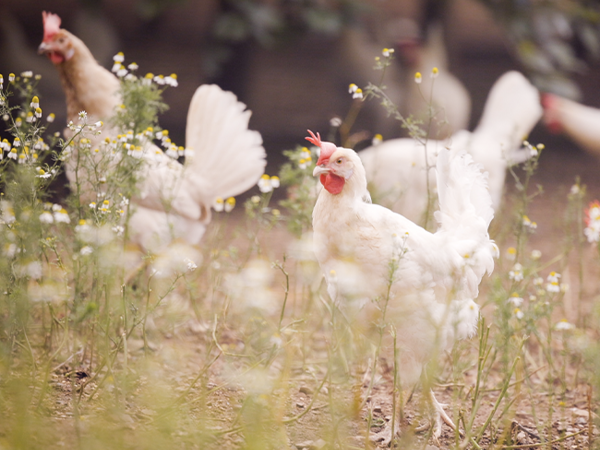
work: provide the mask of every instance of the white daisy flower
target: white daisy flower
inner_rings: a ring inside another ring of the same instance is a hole
[[[561,288],[560,287],[559,280],[561,276],[560,274],[553,271],[548,275],[547,279],[548,283],[547,282],[546,289],[547,291],[552,293],[556,293],[560,292]]]
[[[165,79],[164,79],[166,84],[172,87],[178,87],[177,76],[176,74],[172,74],[169,76],[165,77]]]
[[[509,277],[510,279],[515,281],[516,282],[522,281],[523,279],[522,265],[518,263],[516,263],[513,267],[513,268],[509,273]]]
[[[177,146],[173,145],[170,145],[167,150],[166,153],[166,155],[174,159],[177,159],[179,156],[179,154]]]
[[[260,191],[263,193],[267,193],[272,191],[273,187],[271,182],[271,178],[267,174],[263,174],[257,183]]]
[[[190,259],[185,257],[184,262],[186,265],[187,271],[190,272],[194,271],[198,266]]]
[[[142,83],[143,85],[148,86],[152,83],[154,76],[152,73],[147,73],[142,81]]]
[[[357,88],[355,92],[353,93],[352,98],[355,99],[363,99],[363,93],[362,89],[358,88]]]
[[[534,249],[531,253],[531,257],[533,260],[537,260],[541,258],[542,254],[543,253],[539,250]]]
[[[523,298],[519,297],[517,293],[514,293],[509,297],[508,302],[513,304],[517,308],[521,306],[521,305],[524,301]]]
[[[121,78],[125,77],[128,73],[128,70],[122,65],[121,64],[119,68],[116,72],[116,75]]]
[[[572,329],[576,327],[565,319],[563,319],[557,323],[554,327],[556,331],[567,331]]]
[[[122,236],[124,232],[124,227],[120,225],[119,225],[112,227],[112,231],[116,233],[117,236]]]
[[[54,220],[58,223],[70,223],[70,218],[67,211],[64,208],[59,211],[55,212],[54,213]]]
[[[224,202],[223,198],[219,197],[217,197],[214,202],[213,205],[213,209],[217,212],[222,212],[224,209]]]
[[[39,216],[39,220],[43,223],[47,223],[49,224],[54,222],[54,220],[53,216],[50,212],[46,211]]]
[[[528,231],[532,232],[536,230],[537,228],[537,223],[532,221],[527,217],[529,216],[524,215],[523,218],[523,225]]]
[[[342,119],[336,116],[330,119],[330,126],[335,128],[339,128],[342,124],[343,123]]]
[[[596,200],[589,204],[588,208],[585,212],[585,218],[586,228],[584,229],[584,233],[589,243],[596,243],[600,241],[600,203]]]
[[[75,226],[75,231],[78,233],[83,233],[87,232],[90,228],[90,227],[84,219],[80,219],[77,226]]]
[[[506,252],[506,256],[508,260],[514,261],[516,257],[517,250],[513,247],[509,247]]]
[[[229,213],[230,212],[234,209],[236,202],[235,198],[234,197],[230,197],[225,201],[224,208],[225,212]]]
[[[45,172],[44,169],[40,168],[37,169],[38,175],[35,176],[38,178],[48,179],[51,175],[51,173]]]

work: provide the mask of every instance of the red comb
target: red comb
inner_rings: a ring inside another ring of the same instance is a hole
[[[544,122],[551,133],[556,134],[560,133],[562,131],[562,127],[557,110],[558,97],[556,95],[548,93],[543,93],[541,97],[541,103],[544,109]]]
[[[321,149],[317,165],[326,164],[331,156],[337,149],[336,145],[330,142],[322,142],[318,132],[316,136],[311,130],[307,130],[312,136],[304,138]]]
[[[555,101],[555,96],[552,94],[546,92],[541,94],[541,103],[544,108],[551,108],[553,105]]]
[[[43,42],[46,42],[50,40],[59,32],[60,28],[61,20],[59,16],[55,14],[44,11],[42,13],[43,17],[44,29],[44,35]]]
[[[304,138],[313,144],[319,147],[321,147],[322,144],[321,140],[320,135],[317,131],[317,135],[315,137],[315,134],[310,130],[306,130],[310,133],[311,137]]]

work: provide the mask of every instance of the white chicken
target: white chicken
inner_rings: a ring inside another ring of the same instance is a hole
[[[251,113],[232,93],[223,91],[216,85],[203,85],[197,89],[190,103],[186,127],[186,148],[193,150],[183,165],[172,159],[150,142],[146,142],[140,156],[145,162],[140,172],[139,195],[131,200],[133,214],[130,218],[131,241],[138,244],[145,250],[159,251],[173,240],[179,238],[190,244],[198,244],[211,218],[211,207],[217,198],[235,196],[254,186],[263,173],[266,163],[261,134],[247,129]],[[108,122],[122,101],[119,94],[120,82],[116,76],[98,64],[84,43],[74,35],[60,28],[61,19],[56,15],[44,12],[44,37],[38,52],[47,54],[59,72],[67,100],[67,115],[69,120],[76,122],[80,111],[86,111],[91,122],[101,119]],[[71,184],[76,183],[76,158],[72,154],[66,165],[66,172]],[[79,178],[100,176],[80,168]],[[109,128],[103,133],[115,140],[117,131]]]
[[[427,183],[433,184],[434,175],[426,169],[435,167],[438,153],[447,146],[469,152],[475,161],[481,164],[489,174],[489,186],[494,208],[498,210],[501,201],[507,166],[523,162],[531,155],[527,151],[521,149],[521,143],[542,116],[538,90],[519,72],[511,71],[501,76],[493,86],[488,96],[482,116],[476,129],[472,132],[465,130],[459,131],[445,141],[429,140],[423,143],[407,138],[389,140],[361,151],[359,155],[365,167],[368,181],[378,201],[414,221],[419,220],[426,209],[428,199],[427,192]]]
[[[383,207],[364,201],[368,196],[366,174],[362,163],[355,151],[322,141],[310,131],[308,140],[322,149],[313,174],[319,176],[323,186],[313,211],[314,245],[317,259],[326,279],[328,292],[332,300],[344,308],[360,312],[357,317],[370,319],[377,308],[386,311],[385,322],[394,324],[397,330],[400,376],[404,389],[415,384],[421,375],[424,365],[440,350],[446,349],[455,340],[471,336],[476,330],[479,309],[474,300],[478,294],[478,287],[484,274],[492,272],[497,248],[488,235],[488,227],[494,215],[485,175],[469,155],[463,151],[441,149],[437,162],[437,178],[440,210],[435,214],[440,227],[436,233],[431,233],[402,216]],[[431,399],[436,411],[435,436],[441,435],[441,419],[454,426],[431,392]]]
[[[428,25],[425,39],[420,37],[418,27],[411,19],[399,19],[388,25],[388,35],[396,44],[399,58],[404,70],[404,84],[406,88],[405,98],[401,108],[406,117],[410,114],[423,121],[431,139],[442,139],[451,135],[456,131],[468,128],[471,114],[471,100],[469,92],[460,80],[450,72],[447,53],[444,41],[443,29],[441,23],[435,22]],[[422,73],[422,82],[418,85],[414,80],[416,71]],[[434,68],[438,69],[435,76],[431,76]],[[432,112],[434,115],[429,124],[429,116]]]
[[[544,107],[544,121],[550,130],[554,132],[563,132],[584,149],[597,156],[600,156],[600,109],[598,109],[580,104],[574,101],[553,94],[545,93],[542,98],[542,103]]]

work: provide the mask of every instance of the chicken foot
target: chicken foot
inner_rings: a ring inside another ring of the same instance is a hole
[[[433,408],[433,437],[436,441],[441,436],[442,430],[442,422],[446,423],[453,431],[456,431],[457,427],[448,415],[445,410],[448,405],[438,402],[432,390],[429,390],[429,400]],[[391,424],[383,430],[375,434],[370,437],[371,442],[381,443],[385,446],[390,446],[393,438],[400,435],[400,419],[397,415],[394,429],[396,430],[393,437]],[[414,429],[416,433],[420,433],[426,431],[431,427],[431,423],[427,423]],[[464,435],[459,429],[460,436]]]

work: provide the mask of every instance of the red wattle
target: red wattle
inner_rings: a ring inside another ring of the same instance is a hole
[[[323,174],[320,176],[320,180],[326,190],[330,193],[334,195],[341,193],[345,183],[345,178],[329,173],[327,174]]]
[[[549,131],[553,134],[558,134],[562,132],[562,127],[560,123],[557,121],[553,120],[547,122],[546,125]]]
[[[55,52],[51,52],[48,54],[51,61],[55,64],[59,64],[63,62],[64,62],[64,57],[59,53]]]

